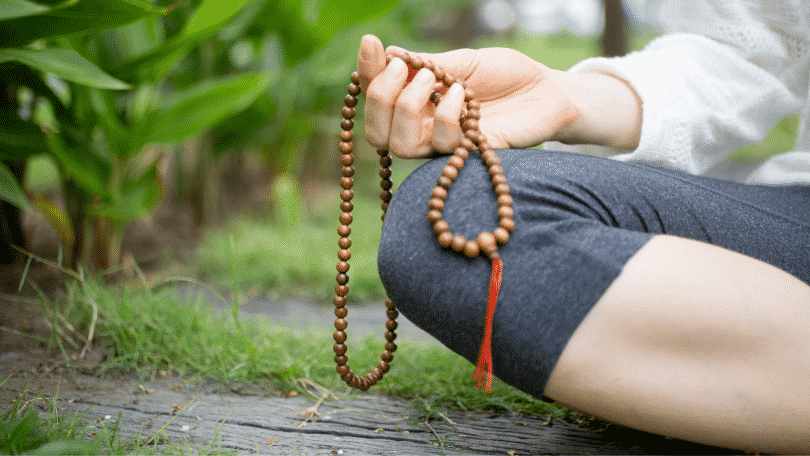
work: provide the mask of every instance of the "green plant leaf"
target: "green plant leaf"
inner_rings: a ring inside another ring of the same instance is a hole
[[[101,160],[98,156],[87,151],[82,151],[66,145],[58,133],[47,133],[46,138],[49,147],[58,162],[67,174],[71,178],[81,187],[95,196],[103,197],[109,194],[105,184],[106,179],[109,174],[110,164]]]
[[[127,180],[118,188],[113,190],[111,201],[92,210],[93,215],[106,218],[117,222],[128,223],[145,215],[161,199],[161,188],[156,167],[151,165],[143,174],[136,178]]]
[[[121,26],[146,17],[166,14],[170,8],[160,8],[139,0],[70,0],[59,6],[45,10],[41,10],[39,14],[30,14],[31,7],[28,14],[0,21],[0,42],[5,47],[17,47],[38,39],[73,34],[88,34]]]
[[[24,120],[18,117],[14,112],[5,111],[0,113],[0,159],[22,159],[35,154],[42,153],[47,151],[47,145],[45,141],[45,137],[41,130],[36,124]]]
[[[49,8],[35,3],[24,0],[3,0],[0,4],[0,21],[14,18],[34,15],[42,13],[48,10]]]
[[[324,38],[328,39],[339,30],[349,25],[372,20],[380,18],[398,4],[400,0],[377,0],[372,2],[365,0],[322,0],[317,21],[316,30],[320,32]]]
[[[168,71],[181,57],[210,36],[214,35],[218,29],[224,25],[250,1],[248,0],[205,0],[187,22],[183,31],[163,45],[154,50],[124,64],[115,73],[121,76],[137,74],[141,80],[155,80],[164,76]]]
[[[9,168],[0,161],[0,200],[2,200],[12,204],[24,210],[29,210],[31,207],[26,196],[19,183]]]
[[[109,75],[72,49],[59,49],[47,48],[45,49],[0,49],[0,63],[10,61],[16,61],[48,73],[52,73],[65,80],[75,82],[82,85],[99,88],[120,90],[129,89],[129,85]]]
[[[66,247],[70,248],[73,244],[75,238],[72,226],[68,216],[62,209],[51,200],[35,192],[32,196],[32,202],[46,217]]]
[[[172,143],[180,141],[214,126],[226,118],[240,112],[251,104],[267,87],[269,80],[265,75],[245,74],[226,78],[206,80],[187,90],[174,95],[161,107],[145,115],[143,120],[136,127],[133,142],[137,149],[148,143]]]

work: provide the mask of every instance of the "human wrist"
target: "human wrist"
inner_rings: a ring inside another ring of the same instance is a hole
[[[629,150],[636,149],[640,137],[642,113],[642,104],[640,98],[627,82],[608,74],[589,72],[573,73],[555,70],[550,75],[551,81],[571,102],[579,112],[577,118],[560,128],[550,139],[568,144],[591,144]]]

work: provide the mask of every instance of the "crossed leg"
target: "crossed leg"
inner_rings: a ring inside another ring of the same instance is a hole
[[[608,421],[659,434],[722,447],[778,453],[808,453],[810,445],[810,287],[793,276],[767,263],[707,243],[665,235],[655,236],[626,263],[625,268],[583,320],[567,344],[547,383],[545,395],[564,405]]]

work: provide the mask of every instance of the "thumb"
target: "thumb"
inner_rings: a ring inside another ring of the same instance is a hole
[[[377,37],[373,35],[366,35],[361,38],[361,43],[358,55],[357,66],[358,73],[360,80],[361,91],[365,94],[371,81],[385,69],[386,65],[386,59],[381,40]]]

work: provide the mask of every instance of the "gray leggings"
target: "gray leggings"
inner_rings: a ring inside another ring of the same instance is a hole
[[[504,265],[504,274],[493,325],[492,351],[495,376],[535,397],[542,397],[547,380],[575,328],[620,272],[625,262],[655,234],[669,234],[715,244],[770,263],[810,284],[810,186],[757,186],[740,184],[572,153],[532,150],[498,150],[513,195],[516,227],[508,243],[499,249]],[[482,256],[473,259],[439,246],[426,217],[431,191],[448,160],[444,157],[426,162],[401,184],[392,201],[385,220],[378,258],[380,276],[387,292],[407,318],[474,364],[481,343],[491,263]],[[497,227],[496,201],[484,166],[474,151],[453,184],[443,212],[452,232],[473,239],[482,231]],[[707,264],[705,274],[712,274],[712,265]]]

